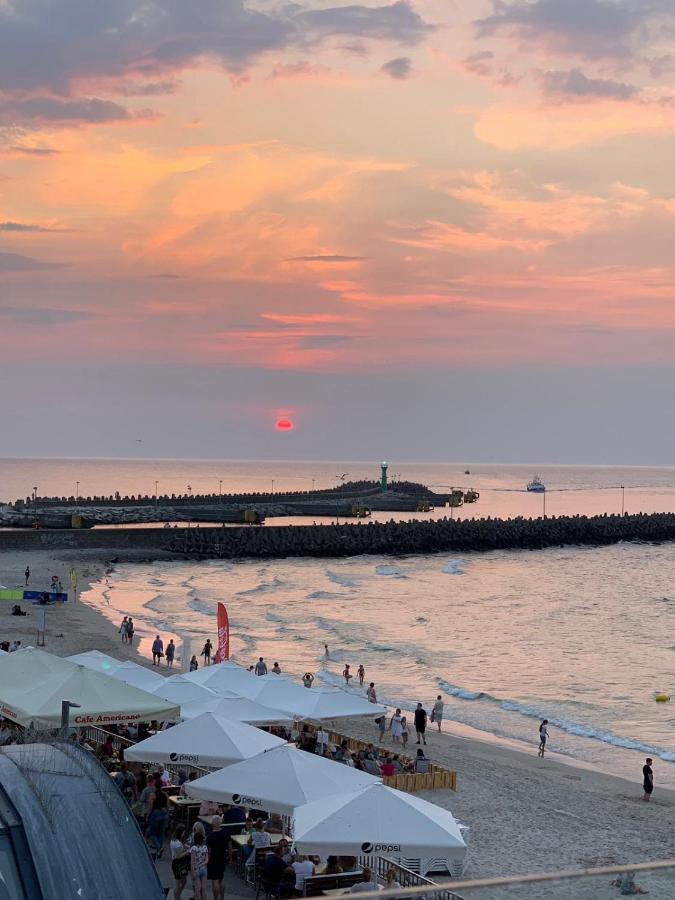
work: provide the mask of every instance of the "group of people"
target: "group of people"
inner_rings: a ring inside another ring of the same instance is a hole
[[[133,644],[133,640],[135,628],[133,618],[129,616],[124,616],[119,628],[119,632],[121,636],[122,643]]]
[[[21,649],[22,643],[20,640],[16,640],[10,641],[0,641],[0,650],[10,653]]]

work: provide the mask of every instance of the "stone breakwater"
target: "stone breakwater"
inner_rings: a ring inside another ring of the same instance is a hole
[[[358,555],[392,555],[430,553],[446,551],[481,551],[515,549],[533,550],[562,545],[606,545],[624,541],[663,542],[675,540],[675,513],[644,515],[614,515],[507,519],[444,519],[346,525],[269,526],[261,528],[186,529],[168,534],[165,549],[188,557],[215,558],[265,558],[301,556],[322,557],[340,557]]]
[[[0,531],[0,550],[60,549],[108,551],[121,559],[152,559],[172,555],[190,558],[225,558],[341,557],[359,555],[390,555],[518,549],[533,550],[562,545],[603,546],[623,541],[654,542],[675,541],[675,513],[654,514],[553,517],[533,519],[443,519],[380,523],[331,525],[214,527],[172,529],[154,528],[129,528],[78,530],[24,530]]]

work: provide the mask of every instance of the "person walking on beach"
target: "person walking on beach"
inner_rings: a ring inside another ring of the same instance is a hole
[[[346,685],[348,686],[350,681],[353,676],[350,671],[350,665],[345,663],[345,667],[342,674],[345,680]]]
[[[120,625],[119,632],[121,635],[122,642],[125,643],[128,641],[128,617],[125,615]]]
[[[158,634],[152,644],[152,650],[153,666],[157,665],[158,667],[160,664],[161,658],[164,654],[163,650],[164,650],[163,642]]]
[[[365,676],[365,669],[363,665],[364,664],[360,664],[357,670],[358,677],[360,686],[363,687]]]
[[[404,750],[407,745],[409,734],[408,726],[407,721],[407,717],[403,716],[401,718],[401,740]]]
[[[266,675],[268,671],[267,666],[265,662],[263,657],[261,656],[256,664],[254,669],[255,675],[260,676]]]
[[[415,728],[417,737],[417,745],[421,742],[426,746],[426,737],[425,737],[427,718],[427,712],[423,707],[421,702],[418,702],[414,715]]]
[[[652,758],[646,758],[646,761],[643,767],[643,801],[648,802],[650,801],[653,790],[653,781]]]
[[[173,639],[171,638],[166,648],[166,664],[168,668],[173,668],[173,664],[175,656],[175,645]]]
[[[377,697],[374,683],[371,682],[366,692],[366,696],[369,702],[373,703],[377,703]]]
[[[397,708],[394,715],[391,717],[390,724],[390,728],[392,736],[392,741],[395,743],[399,743],[401,738],[402,730],[402,722],[401,709]]]
[[[189,671],[192,672],[197,670],[199,665],[197,659],[196,655],[193,655],[191,658],[189,667]]]
[[[211,661],[211,655],[212,645],[210,639],[207,640],[200,655],[204,656],[204,661],[206,666],[210,665]]]
[[[444,703],[441,695],[438,695],[433,707],[431,717],[431,721],[437,724],[439,734],[441,731],[441,726],[444,710]]]
[[[127,635],[127,642],[130,646],[133,644],[134,630],[134,626],[133,619],[129,616],[127,623],[127,627],[126,631]]]
[[[24,576],[25,574],[25,586],[27,587],[29,583],[30,575],[30,568],[28,564],[25,569]]]
[[[539,736],[540,740],[539,745],[538,755],[540,758],[544,758],[547,740],[549,735],[547,730],[548,720],[544,719],[541,724],[539,728]]]

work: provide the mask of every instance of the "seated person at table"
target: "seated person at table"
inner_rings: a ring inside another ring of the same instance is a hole
[[[344,873],[351,873],[360,871],[360,867],[357,858],[352,856],[338,856],[338,862]]]
[[[314,875],[315,871],[314,863],[306,857],[299,855],[291,866],[295,874],[295,892],[296,896],[302,896],[304,892],[305,882],[306,878]]]
[[[383,776],[392,776],[396,774],[396,770],[392,759],[389,753],[385,758],[381,765],[381,771]]]
[[[222,818],[223,828],[231,835],[240,834],[243,830],[246,819],[246,814],[244,808],[238,805],[225,806]]]
[[[212,800],[202,800],[199,809],[198,815],[201,817],[210,817],[219,814],[219,807],[218,803]]]
[[[343,869],[339,864],[337,856],[328,856],[325,870],[323,874],[328,875],[337,875],[343,873]]]
[[[250,835],[247,844],[242,850],[242,855],[244,860],[248,859],[255,849],[267,847],[271,847],[271,837],[269,833],[264,830],[263,820],[257,820],[254,831]]]
[[[284,823],[279,813],[272,813],[266,823],[265,830],[271,834],[282,834],[285,832]]]
[[[417,756],[415,762],[415,773],[426,774],[429,770],[429,764],[428,760],[425,756],[422,748],[417,750]]]
[[[336,750],[333,757],[335,761],[343,761],[345,757],[345,754],[348,749],[348,742],[344,739]]]
[[[287,864],[289,864],[294,861],[296,855],[292,852],[288,838],[282,837],[278,844],[278,848],[281,852],[281,856]]]
[[[350,893],[366,892],[379,890],[377,884],[373,880],[371,870],[367,867],[363,869],[362,876],[362,881],[354,885],[350,889]]]
[[[394,766],[395,774],[399,774],[403,771],[403,767],[401,763],[400,759],[398,755],[394,755],[392,762],[393,766]]]
[[[370,753],[367,753],[363,761],[363,765],[366,772],[372,775],[376,776],[380,776],[381,772],[379,764],[373,757]]]
[[[264,863],[262,876],[267,885],[272,889],[276,887],[284,874],[289,867],[288,863],[283,859],[282,847],[278,846],[272,852],[266,854]]]

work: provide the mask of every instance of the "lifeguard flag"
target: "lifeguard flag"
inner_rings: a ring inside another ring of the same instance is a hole
[[[230,650],[229,646],[230,640],[228,613],[223,603],[219,602],[217,606],[218,647],[215,656],[215,662],[219,663],[229,659],[229,654]]]

